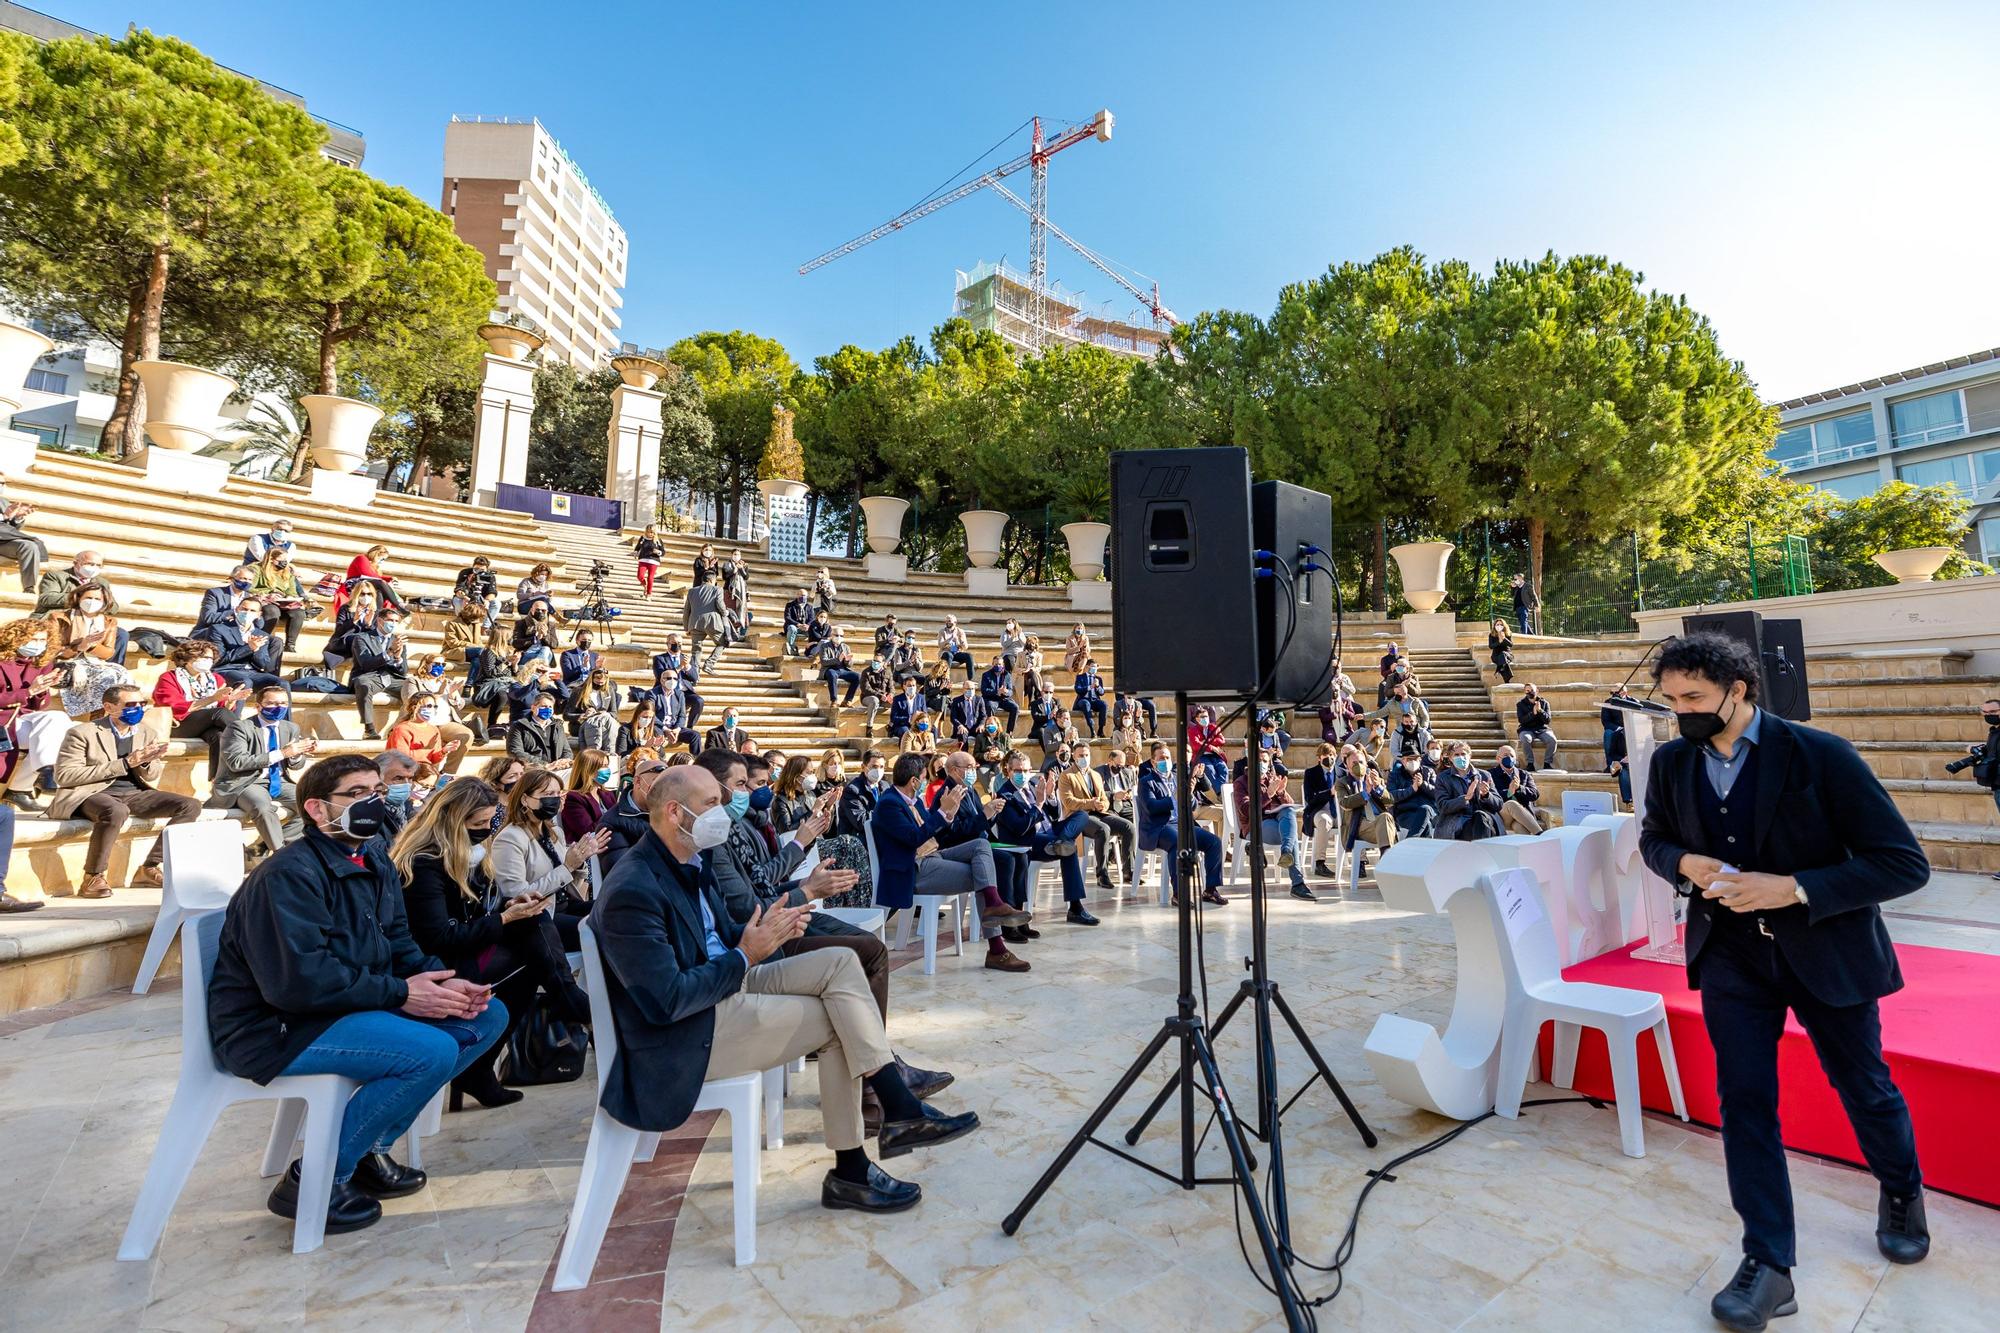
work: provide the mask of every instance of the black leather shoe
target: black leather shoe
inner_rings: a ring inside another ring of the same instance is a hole
[[[1880,1252],[1894,1264],[1911,1264],[1919,1262],[1927,1256],[1930,1242],[1923,1198],[1921,1191],[1908,1198],[1898,1198],[1885,1189],[1879,1194],[1876,1238]]]
[[[920,1101],[924,1101],[955,1082],[955,1075],[946,1071],[935,1071],[918,1068],[897,1057],[895,1063],[910,1093]]]
[[[1313,866],[1314,875],[1325,878],[1333,878],[1333,870],[1322,860],[1316,860]]]
[[[420,1169],[405,1166],[396,1162],[385,1152],[365,1155],[358,1164],[351,1183],[359,1190],[377,1199],[401,1197],[423,1190],[427,1182],[427,1173]]]
[[[378,1201],[347,1183],[334,1182],[330,1195],[325,1230],[329,1235],[365,1229],[380,1219],[382,1211]],[[274,1214],[287,1219],[296,1220],[301,1166],[295,1161],[268,1197],[267,1205]]]
[[[1798,1309],[1792,1280],[1789,1276],[1755,1258],[1745,1256],[1731,1283],[1711,1301],[1711,1313],[1718,1322],[1731,1329],[1754,1333],[1764,1329],[1772,1317],[1793,1315]]]
[[[1009,926],[1001,927],[1001,938],[1009,943],[1022,944],[1027,943],[1027,937],[1020,928]]]
[[[871,1162],[865,1185],[840,1179],[830,1170],[824,1178],[822,1189],[822,1206],[829,1209],[848,1209],[876,1213],[894,1213],[913,1207],[921,1198],[921,1187],[915,1183],[902,1181],[890,1176],[877,1165]]]
[[[1079,904],[1068,909],[1065,920],[1070,924],[1085,926],[1095,926],[1099,924],[1099,919]]]
[[[1302,880],[1302,879],[1292,883],[1289,893],[1291,897],[1308,902],[1315,902],[1319,901],[1313,890]]]
[[[925,1103],[923,1117],[885,1123],[879,1137],[879,1155],[884,1159],[904,1154],[916,1148],[941,1144],[969,1133],[979,1125],[979,1117],[975,1111],[948,1116]]]
[[[24,813],[41,817],[47,813],[46,808],[36,802],[26,790],[10,789],[0,799],[4,799],[7,804]]]

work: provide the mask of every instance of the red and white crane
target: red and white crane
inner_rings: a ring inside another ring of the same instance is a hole
[[[1115,119],[1109,109],[1100,109],[1090,120],[1067,127],[1045,141],[1040,116],[1033,117],[1030,151],[926,200],[870,230],[800,265],[801,276],[855,251],[949,205],[988,188],[1028,215],[1030,223],[1029,272],[1031,329],[1040,346],[1055,335],[1048,322],[1047,238],[1050,233],[1137,298],[1150,313],[1156,328],[1169,329],[1177,322],[1173,312],[1161,303],[1156,281],[1149,292],[1126,277],[1111,261],[1069,236],[1047,218],[1047,176],[1049,159],[1056,153],[1090,139],[1109,142]],[[1026,201],[1000,183],[1003,178],[1026,168],[1032,173],[1029,197]]]

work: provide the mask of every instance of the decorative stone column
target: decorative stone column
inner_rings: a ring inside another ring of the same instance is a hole
[[[639,528],[656,520],[659,497],[658,473],[663,431],[662,410],[664,395],[653,387],[666,375],[680,372],[651,357],[623,354],[611,360],[624,382],[612,392],[604,491],[606,498],[623,502],[625,526]]]
[[[11,427],[11,415],[21,409],[25,378],[36,362],[53,349],[53,341],[34,330],[21,325],[0,321],[0,417],[9,420],[7,427],[0,430],[0,477],[17,477],[32,469],[39,442],[35,437]]]
[[[534,368],[526,358],[543,345],[544,337],[532,331],[499,324],[486,324],[479,331],[491,348],[485,356],[475,428],[470,489],[472,504],[497,507],[497,486],[502,483],[525,485],[532,413]]]

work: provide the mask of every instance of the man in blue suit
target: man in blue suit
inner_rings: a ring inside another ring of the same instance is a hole
[[[1150,747],[1151,760],[1140,772],[1134,800],[1138,821],[1138,845],[1141,851],[1160,849],[1171,861],[1178,847],[1178,833],[1169,744],[1156,740]],[[1220,841],[1210,830],[1196,826],[1195,831],[1196,846],[1203,859],[1205,886],[1201,895],[1204,902],[1225,906],[1229,900],[1221,894],[1222,872],[1222,851]]]
[[[968,679],[962,683],[960,695],[951,701],[948,712],[951,735],[954,740],[963,740],[981,729],[989,714],[986,702],[978,692],[973,681]]]
[[[899,740],[911,727],[916,713],[923,710],[923,700],[916,679],[910,678],[903,683],[902,691],[891,700],[888,729],[889,738]]]
[[[1894,1264],[1918,1263],[1930,1246],[1910,1112],[1883,1058],[1878,1000],[1902,988],[1903,977],[1878,904],[1921,889],[1931,870],[1915,836],[1878,779],[1848,741],[1758,709],[1761,664],[1752,650],[1722,635],[1696,634],[1667,642],[1652,667],[1660,698],[1674,709],[1681,734],[1652,755],[1639,847],[1647,866],[1690,898],[1685,943],[1689,984],[1697,990],[1715,1059],[1730,1202],[1743,1220],[1743,1260],[1730,1284],[1713,1298],[1711,1312],[1726,1327],[1754,1331],[1797,1308],[1792,1277],[1796,1230],[1781,1130],[1779,1044],[1789,1015],[1797,1016],[1841,1102],[1865,1160],[1880,1184],[1876,1236],[1879,1251]]]
[[[891,1177],[868,1159],[863,1144],[863,1080],[885,1107],[880,1149],[884,1158],[961,1136],[977,1126],[977,1115],[943,1116],[912,1097],[890,1053],[877,1006],[852,951],[835,948],[780,959],[776,954],[805,929],[806,908],[761,905],[741,926],[732,918],[706,863],[706,853],[726,841],[731,823],[718,783],[705,769],[689,764],[660,774],[646,794],[648,831],[619,861],[595,897],[589,922],[605,965],[607,996],[618,1036],[617,1054],[607,1074],[600,1104],[620,1122],[642,1130],[669,1131],[687,1120],[704,1081],[766,1070],[818,1050],[822,1113],[836,1163],[822,1183],[822,1206],[876,1212],[898,1212],[920,1201],[920,1187]]]
[[[1026,754],[1016,751],[1007,759],[1001,807],[994,821],[1001,842],[1026,849],[1029,861],[1055,861],[1059,865],[1067,907],[1066,920],[1071,924],[1093,926],[1099,922],[1084,906],[1085,892],[1077,844],[1090,819],[1082,810],[1060,819],[1060,803],[1056,800],[1054,780],[1047,775],[1032,777]]]
[[[1000,654],[994,654],[989,667],[980,675],[979,688],[981,696],[987,703],[989,714],[998,713],[1005,715],[1007,732],[1010,736],[1018,720],[1019,708],[1013,699],[1006,663]]]
[[[1094,659],[1085,659],[1082,672],[1074,678],[1075,709],[1083,715],[1088,735],[1100,738],[1106,724],[1108,709],[1105,701],[1103,681]]]
[[[566,650],[560,655],[559,662],[565,692],[572,694],[581,688],[592,672],[603,667],[603,656],[592,650],[592,634],[587,630],[578,632],[572,648]]]
[[[937,808],[928,807],[919,797],[929,756],[909,752],[896,757],[889,784],[879,790],[871,820],[877,905],[910,911],[917,893],[942,895],[975,892],[981,896],[981,927],[990,949],[984,966],[994,970],[1025,973],[1029,962],[1008,951],[1001,930],[1008,925],[1026,925],[1031,914],[1006,906],[998,892],[998,876],[989,840],[981,836],[946,846],[944,839],[970,791],[962,785],[941,787]]]
[[[683,653],[679,634],[670,632],[667,637],[665,650],[652,658],[651,665],[657,687],[661,685],[663,677],[670,675],[678,677],[685,687],[686,715],[685,727],[697,728],[706,700],[695,690],[699,682],[699,666],[694,653]]]

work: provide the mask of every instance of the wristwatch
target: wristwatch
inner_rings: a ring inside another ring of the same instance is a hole
[[[1795,883],[1794,891],[1794,895],[1799,905],[1804,906],[1809,906],[1809,899],[1803,887]]]

